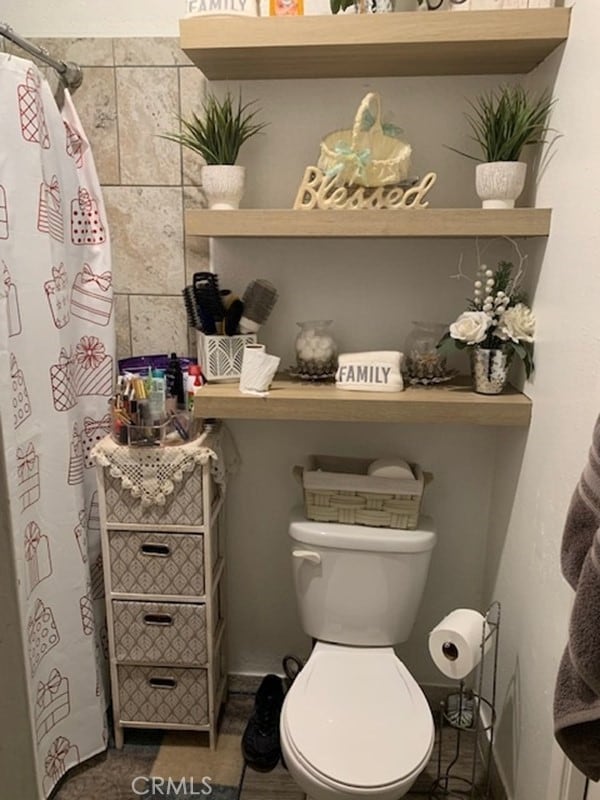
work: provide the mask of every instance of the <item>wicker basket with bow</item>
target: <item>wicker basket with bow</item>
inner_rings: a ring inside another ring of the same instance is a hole
[[[411,146],[401,138],[402,132],[394,125],[381,123],[381,99],[379,93],[368,93],[363,99],[358,108],[352,129],[339,130],[329,133],[321,143],[321,149],[318,165],[328,176],[334,176],[338,184],[343,185],[356,184],[367,187],[376,187],[399,183],[407,179],[410,167]]]

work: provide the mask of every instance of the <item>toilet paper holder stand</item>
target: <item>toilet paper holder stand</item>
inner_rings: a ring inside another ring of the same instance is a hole
[[[457,691],[451,693],[440,703],[436,778],[429,792],[429,797],[433,800],[452,798],[463,800],[491,800],[491,763],[496,721],[496,699],[498,660],[499,632],[501,616],[501,604],[494,600],[485,612],[481,640],[481,659],[476,669],[474,682],[463,679],[458,683]],[[474,736],[472,757],[467,762],[468,772],[465,778],[465,760],[461,760],[467,736]],[[446,734],[451,730],[455,733],[454,747],[449,758],[445,752]],[[452,644],[448,643],[447,658],[452,658]],[[479,747],[479,735],[483,741],[483,747]],[[489,694],[484,697],[484,684]]]

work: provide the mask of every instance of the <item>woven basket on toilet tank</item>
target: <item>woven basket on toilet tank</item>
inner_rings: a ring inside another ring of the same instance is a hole
[[[305,512],[308,519],[318,521],[413,530],[417,528],[424,487],[433,477],[429,474],[425,474],[417,464],[409,464],[414,477],[397,479],[368,475],[368,469],[373,460],[331,456],[311,455],[307,467],[294,467],[294,473],[303,487]]]

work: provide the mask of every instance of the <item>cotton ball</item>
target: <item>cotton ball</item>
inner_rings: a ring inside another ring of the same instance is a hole
[[[301,356],[305,360],[311,360],[315,357],[316,351],[314,346],[314,342],[310,341],[305,344],[302,350]]]
[[[330,359],[334,353],[334,347],[332,339],[330,337],[322,336],[320,339],[318,346],[319,350],[324,360]]]

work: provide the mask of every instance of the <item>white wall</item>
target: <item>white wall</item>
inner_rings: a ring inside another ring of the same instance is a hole
[[[412,639],[399,650],[419,680],[435,684],[444,681],[432,665],[426,648],[426,632],[452,608],[463,605],[481,607],[488,510],[496,431],[484,429],[414,426],[237,423],[233,426],[245,461],[244,473],[232,488],[229,505],[231,665],[234,670],[259,671],[278,668],[282,654],[294,648],[307,651],[296,617],[286,536],[289,508],[301,498],[290,471],[312,451],[376,457],[399,454],[419,462],[436,476],[426,493],[425,509],[437,518],[440,534],[425,600]],[[284,368],[292,363],[296,320],[335,319],[335,332],[342,350],[402,348],[413,319],[451,320],[463,307],[470,285],[450,279],[463,252],[466,270],[475,264],[474,242],[349,241],[221,241],[213,242],[213,261],[224,285],[241,290],[250,277],[261,276],[271,279],[282,295],[261,337],[269,349],[281,356]],[[316,160],[322,133],[350,125],[360,98],[369,90],[377,89],[414,146],[414,170],[418,175],[434,168],[440,177],[431,199],[437,206],[475,205],[471,164],[444,149],[443,142],[465,142],[461,116],[465,97],[493,84],[489,78],[459,79],[421,78],[405,79],[314,81],[257,81],[241,83],[245,99],[258,98],[264,118],[270,121],[266,134],[248,145],[241,160],[248,168],[247,206],[270,208],[291,206],[305,166]],[[511,247],[504,242],[503,252],[511,256]]]
[[[291,649],[306,653],[306,641],[297,623],[286,535],[289,508],[301,498],[290,471],[311,452],[372,456],[402,455],[419,462],[436,476],[426,493],[425,509],[439,521],[440,542],[434,554],[428,590],[413,636],[399,651],[419,680],[430,683],[444,682],[430,661],[426,644],[427,631],[456,605],[481,607],[488,510],[496,432],[488,429],[412,426],[280,423],[245,423],[233,425],[244,460],[244,472],[232,487],[229,504],[231,667],[245,672],[277,669],[282,655]],[[224,284],[241,290],[250,277],[263,276],[279,287],[281,298],[261,336],[269,350],[281,356],[284,368],[292,363],[296,320],[335,319],[335,332],[342,350],[402,348],[413,319],[451,320],[462,308],[471,286],[450,279],[463,252],[466,270],[475,263],[474,242],[278,240],[266,241],[218,241],[213,242],[213,260]],[[241,84],[246,99],[259,98],[263,117],[271,122],[265,134],[246,146],[241,161],[247,165],[248,187],[244,202],[251,207],[291,207],[305,165],[315,163],[322,133],[349,125],[362,95],[376,88],[414,146],[414,170],[419,175],[432,168],[440,173],[431,201],[440,206],[467,206],[475,204],[470,163],[444,150],[443,143],[464,142],[461,117],[465,95],[472,95],[493,82],[487,78],[456,79],[400,79],[313,81],[254,81]],[[504,242],[504,255],[511,255],[511,247]]]
[[[600,297],[600,273],[598,266],[600,187],[600,162],[593,132],[600,117],[598,109],[598,35],[600,31],[600,8],[597,3],[579,3],[574,10],[571,34],[563,56],[554,56],[531,77],[531,85],[537,89],[556,81],[555,93],[559,100],[552,123],[564,136],[540,182],[537,205],[554,207],[553,221],[535,296],[535,309],[538,320],[536,352],[537,370],[533,387],[534,415],[522,461],[514,435],[503,439],[498,453],[486,577],[487,592],[503,602],[498,756],[512,799],[556,798],[555,747],[553,742],[552,703],[557,666],[566,642],[566,629],[572,594],[559,572],[559,550],[567,506],[587,456],[593,424],[600,409],[600,333],[597,308]]]
[[[4,0],[0,12],[0,20],[7,23],[23,36],[36,37],[173,36],[178,35],[178,19],[185,14],[186,0],[128,0],[124,3],[117,0],[105,0],[100,4],[87,0],[59,0],[55,3],[42,0]]]

